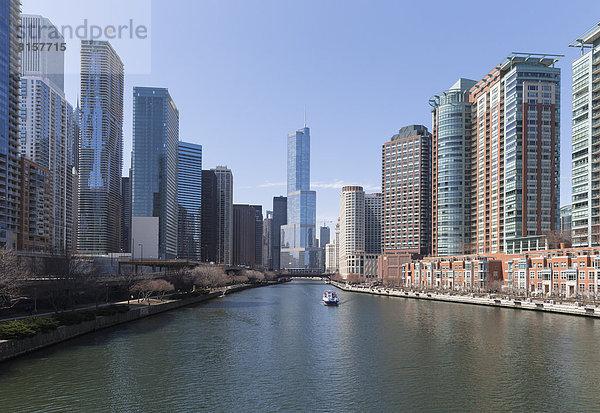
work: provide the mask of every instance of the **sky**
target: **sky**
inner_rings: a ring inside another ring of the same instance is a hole
[[[190,1],[174,0],[22,0],[24,12],[46,16],[56,25],[81,25],[84,19],[103,27],[130,22],[147,26],[147,38],[124,38],[113,43],[125,66],[124,171],[129,168],[132,136],[132,95],[134,86],[167,87],[180,113],[180,140],[203,144],[203,169],[227,164],[234,174],[234,203],[263,204],[263,211],[272,209],[272,196],[285,195],[287,134],[302,127],[306,107],[307,125],[311,130],[311,185],[317,193],[317,225],[332,225],[339,215],[339,197],[342,185],[362,185],[368,193],[381,190],[381,145],[405,125],[422,124],[431,129],[430,96],[449,88],[460,77],[479,80],[513,51],[565,55],[556,65],[562,69],[561,148],[561,205],[570,204],[571,110],[571,64],[581,53],[567,44],[600,21],[600,1],[455,1],[261,0],[251,1],[209,0]],[[79,93],[78,40],[70,40],[67,49],[65,87],[66,98],[74,104]]]

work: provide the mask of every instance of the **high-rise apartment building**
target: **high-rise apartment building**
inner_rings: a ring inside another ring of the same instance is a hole
[[[573,62],[572,117],[572,243],[574,247],[600,247],[600,159],[597,155],[600,151],[600,26],[596,25],[572,42],[569,46],[581,48],[581,56]]]
[[[202,146],[197,144],[180,141],[178,145],[177,166],[177,202],[178,206],[177,231],[177,258],[198,261],[202,261],[202,215],[203,195]]]
[[[382,236],[382,251],[402,251],[425,255],[429,253],[431,246],[431,146],[432,138],[426,127],[422,125],[410,125],[403,128],[387,142],[382,147],[382,211],[383,215]]]
[[[263,223],[262,253],[263,261],[263,265],[265,269],[269,270],[273,269],[272,249],[273,235],[273,212],[268,210],[267,209]]]
[[[348,267],[351,266],[349,257],[354,255],[357,251],[365,251],[365,194],[362,186],[343,186],[340,201],[340,245],[339,268],[342,276],[347,276],[350,271]]]
[[[20,151],[21,156],[33,161],[38,165],[50,171],[49,212],[49,250],[59,253],[71,248],[73,211],[71,211],[73,194],[72,187],[72,174],[73,160],[70,146],[75,137],[69,136],[75,131],[72,127],[73,117],[73,108],[65,99],[63,87],[64,83],[64,50],[43,50],[24,46],[21,55],[21,96]],[[33,15],[21,15],[21,29],[24,44],[50,42],[49,33],[57,33],[52,42],[62,43],[63,40],[56,27],[45,17]]]
[[[262,207],[255,205],[249,205],[233,204],[233,248],[232,255],[233,265],[240,266],[248,266],[252,268],[257,268],[262,266],[262,237],[263,233],[262,218]]]
[[[380,208],[380,194],[373,194],[366,196],[361,186],[344,186],[342,190],[340,202],[339,249],[339,271],[342,277],[346,278],[352,274],[369,278],[377,276],[377,271],[379,252],[367,251],[366,247],[368,240],[373,251],[378,244],[372,244],[374,240],[369,238],[381,232],[373,228],[378,219],[374,216]],[[367,217],[368,213],[370,222],[368,230],[372,233],[367,236]]]
[[[132,209],[131,180],[130,175],[126,177],[122,177],[121,184],[121,195],[122,205],[121,209],[122,213],[121,222],[121,248],[124,253],[131,253],[131,237]],[[131,176],[131,169],[130,174]]]
[[[120,251],[121,192],[123,101],[124,76],[123,63],[108,41],[82,40],[81,45],[81,100],[79,162],[78,168],[79,180],[79,192],[78,253],[107,253]]]
[[[475,85],[475,81],[461,78],[449,89],[432,97],[429,104],[433,107],[432,117],[432,256],[445,256],[469,253],[475,251],[471,238],[474,234],[473,195],[474,182],[472,178],[473,159],[471,135],[471,104],[469,100],[469,90]]]
[[[560,69],[553,66],[560,56],[532,54],[513,54],[496,67],[470,90],[469,100],[473,106],[472,119],[472,140],[474,147],[473,179],[476,184],[475,194],[476,202],[473,211],[476,215],[476,229],[475,240],[477,253],[518,252],[542,248],[544,244],[542,236],[558,227],[559,219],[560,96]]]
[[[273,263],[271,267],[275,270],[281,270],[280,262],[281,242],[281,227],[287,224],[287,197],[281,196],[273,197],[273,233],[272,250],[271,254]]]
[[[282,227],[282,232],[280,262],[281,268],[293,272],[319,272],[319,250],[316,239],[316,192],[310,190],[310,129],[306,127],[287,135],[287,224]]]
[[[5,246],[16,249],[19,226],[20,207],[21,203],[20,194],[19,135],[20,64],[19,53],[21,41],[19,37],[20,13],[21,2],[17,0],[6,0],[0,7],[0,80],[0,121],[0,246]]]
[[[254,211],[255,225],[254,223],[255,231],[255,238],[254,243],[255,247],[254,252],[254,268],[260,268],[264,266],[263,259],[263,244],[262,240],[263,234],[263,227],[264,223],[262,209],[262,205],[251,205]]]
[[[202,170],[201,207],[201,258],[203,262],[217,262],[217,199],[217,178],[214,170]]]
[[[177,257],[178,188],[178,167],[179,113],[167,88],[133,87],[133,133],[131,179],[131,198],[132,217],[159,217],[158,240],[159,258],[170,259]],[[196,179],[196,189],[200,186],[200,175]]]
[[[218,166],[211,170],[215,173],[217,180],[217,263],[221,264],[232,265],[233,233],[233,176],[232,171],[225,166]]]
[[[369,254],[381,254],[382,250],[381,245],[381,237],[382,219],[383,215],[382,210],[382,193],[373,193],[371,194],[365,194],[365,252]]]
[[[20,173],[21,179],[21,196],[20,227],[17,246],[19,250],[34,252],[47,252],[50,247],[50,241],[51,189],[51,175],[49,169],[43,167],[39,165],[27,158],[21,158],[21,169]]]

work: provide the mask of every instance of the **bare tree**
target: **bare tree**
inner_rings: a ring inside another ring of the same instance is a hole
[[[138,297],[142,298],[142,301],[147,301],[149,305],[149,299],[152,294],[156,294],[162,300],[166,293],[174,290],[173,284],[165,280],[161,279],[150,279],[138,282],[133,285],[130,290],[133,293],[137,293]]]
[[[221,267],[209,265],[199,265],[189,271],[189,275],[196,286],[207,288],[217,287],[226,285],[232,281],[232,277],[228,276]]]
[[[567,247],[567,248],[571,246],[571,231],[553,230],[545,234],[547,241],[549,249],[556,249],[560,248]]]
[[[0,308],[12,307],[19,301],[20,295],[20,289],[22,281],[29,277],[31,274],[30,270],[26,264],[17,256],[13,250],[4,248],[0,248]]]

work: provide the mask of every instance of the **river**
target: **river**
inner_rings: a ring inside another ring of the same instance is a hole
[[[337,291],[343,303],[338,307],[325,307],[319,302],[326,286],[321,282],[297,281],[285,284],[242,291],[225,297],[86,335],[0,365],[0,412],[45,411],[217,411],[501,411],[593,411],[600,407],[600,320],[547,313],[379,296]]]

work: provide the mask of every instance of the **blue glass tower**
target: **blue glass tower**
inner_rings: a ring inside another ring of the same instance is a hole
[[[202,193],[203,180],[202,163],[202,146],[197,144],[180,141],[178,153],[178,258],[199,261],[201,260],[201,253]],[[210,259],[214,261],[214,256]],[[212,222],[210,223],[216,225],[216,223]]]
[[[179,114],[167,88],[134,87],[133,98],[133,137],[131,189],[132,193],[132,217],[159,217],[159,241],[158,250],[160,258],[175,258],[177,254],[177,161],[179,130]]]
[[[305,127],[288,135],[287,151],[287,225],[282,225],[281,254],[281,268],[291,272],[319,272],[318,258],[319,250],[316,240],[316,192],[310,190],[310,129]]]

